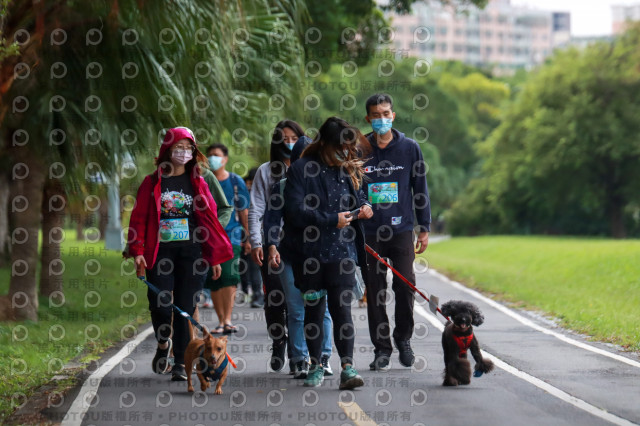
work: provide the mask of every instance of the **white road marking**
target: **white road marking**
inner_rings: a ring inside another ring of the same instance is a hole
[[[585,401],[575,397],[539,379],[512,366],[486,351],[482,350],[482,354],[493,361],[496,366],[517,377],[528,382],[541,389],[547,392],[551,395],[580,409],[590,414],[603,419],[617,425],[632,426],[636,424],[617,416],[590,404]],[[415,305],[414,310],[428,321],[435,327],[442,332],[445,326],[432,314],[419,305]]]
[[[562,334],[543,327],[520,315],[508,308],[483,295],[476,291],[468,288],[458,282],[452,280],[436,271],[429,269],[429,273],[435,277],[451,285],[457,289],[465,292],[490,305],[496,309],[513,318],[521,323],[545,334],[550,335],[560,340],[575,346],[616,360],[627,364],[634,367],[640,368],[640,362],[628,358],[587,344],[573,339]]]
[[[86,379],[80,391],[67,412],[60,426],[72,426],[81,425],[84,416],[91,406],[91,399],[87,401],[87,396],[97,395],[98,390],[102,379],[117,365],[127,356],[132,353],[135,348],[151,334],[153,333],[153,327],[149,327],[143,331],[132,341],[126,344],[123,348],[110,358]]]

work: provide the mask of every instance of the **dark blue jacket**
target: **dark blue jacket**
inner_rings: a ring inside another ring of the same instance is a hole
[[[381,226],[388,226],[395,232],[413,231],[414,227],[414,215],[421,232],[430,230],[431,217],[430,204],[426,175],[426,169],[422,153],[418,143],[392,128],[393,140],[383,149],[378,148],[374,133],[366,134],[367,138],[371,144],[372,150],[365,165],[365,176],[363,189],[371,204],[374,214],[370,220],[365,221],[364,228],[366,235],[375,235]]]
[[[281,233],[283,225],[284,207],[283,187],[286,180],[282,180],[273,184],[267,202],[267,206],[263,218],[263,227],[265,238],[266,248],[272,245],[279,246]],[[299,159],[303,151],[312,141],[306,136],[301,136],[292,149],[290,159],[292,163]]]
[[[306,227],[335,228],[338,222],[338,214],[327,211],[328,202],[327,197],[327,186],[331,182],[326,182],[324,174],[313,172],[319,170],[320,160],[314,157],[304,157],[292,163],[288,171],[287,178],[284,190],[284,219],[283,236],[279,249],[285,258],[295,261],[303,262],[309,258],[318,258],[320,251],[326,248],[322,238],[305,241],[305,231]],[[358,255],[357,264],[362,267],[366,266],[366,257],[364,235],[362,224],[363,220],[354,220],[351,225],[355,231],[355,244]],[[349,178],[347,180],[351,193],[359,202],[359,206],[368,204],[362,190],[355,190]],[[307,202],[313,198],[313,203]],[[269,229],[265,225],[265,231]],[[273,223],[270,217],[269,222]]]

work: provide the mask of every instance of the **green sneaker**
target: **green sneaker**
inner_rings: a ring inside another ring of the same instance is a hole
[[[307,376],[304,382],[304,386],[309,387],[317,387],[321,386],[324,380],[324,369],[321,364],[312,364],[309,369]]]
[[[346,365],[346,366],[342,371],[340,375],[340,381],[339,390],[350,390],[364,385],[364,382],[362,378],[354,368],[350,365]]]

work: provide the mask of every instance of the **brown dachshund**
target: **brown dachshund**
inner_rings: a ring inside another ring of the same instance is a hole
[[[215,394],[222,394],[222,386],[227,377],[229,369],[229,358],[226,351],[227,345],[227,336],[217,338],[213,336],[205,329],[203,332],[203,339],[193,337],[185,351],[185,369],[187,373],[188,392],[193,392],[192,377],[191,373],[196,362],[196,373],[200,381],[200,387],[203,392],[211,386],[210,382],[218,381],[215,390]]]

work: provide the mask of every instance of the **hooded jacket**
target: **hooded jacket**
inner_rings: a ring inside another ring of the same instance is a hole
[[[430,230],[431,216],[429,195],[426,177],[426,167],[420,147],[416,142],[395,129],[392,129],[393,139],[384,149],[378,148],[374,132],[366,135],[371,145],[372,149],[364,166],[365,174],[363,189],[372,207],[374,213],[372,218],[364,222],[365,235],[376,235],[381,226],[389,227],[395,232],[414,231],[414,215],[421,232]]]
[[[161,210],[161,186],[162,172],[159,166],[155,172],[145,177],[137,192],[135,205],[131,215],[128,236],[128,256],[144,255],[148,270],[155,264],[159,247],[159,229]],[[203,258],[212,265],[220,264],[233,258],[232,246],[227,235],[217,217],[217,207],[206,182],[199,174],[199,166],[195,165],[191,171],[190,178],[194,193],[194,214],[197,226],[195,232],[194,238],[201,243]],[[175,143],[185,138],[190,139],[195,144],[195,138],[190,130],[183,127],[168,130],[160,149],[159,158]]]

